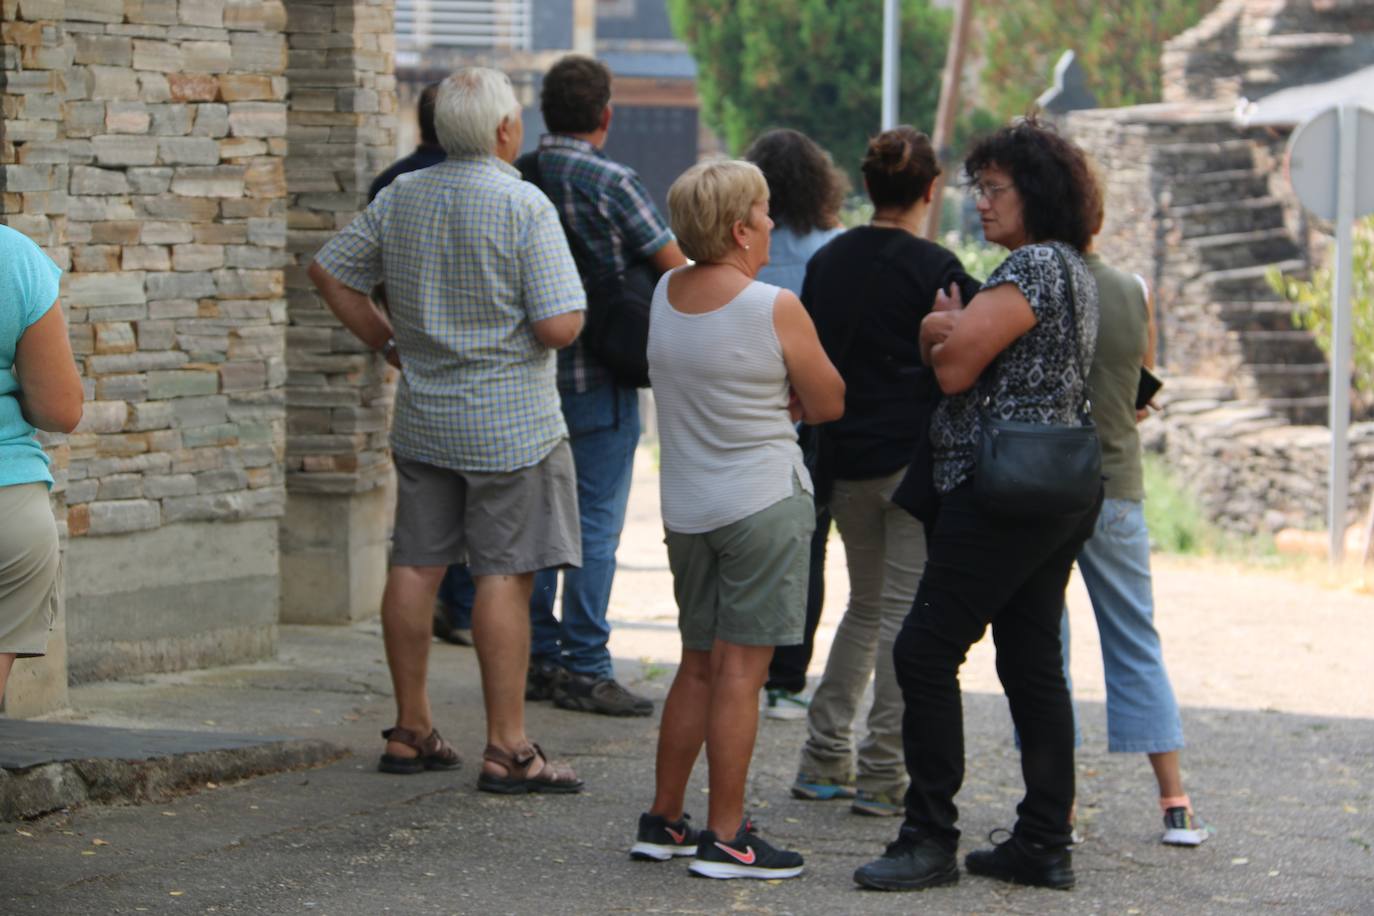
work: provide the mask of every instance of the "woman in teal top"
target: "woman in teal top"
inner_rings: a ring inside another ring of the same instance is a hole
[[[31,241],[18,232],[0,224],[0,699],[15,657],[43,656],[54,613],[58,562],[57,532],[47,496],[53,482],[46,455],[36,438],[36,429],[70,433],[82,417],[82,389],[58,301],[60,269]]]

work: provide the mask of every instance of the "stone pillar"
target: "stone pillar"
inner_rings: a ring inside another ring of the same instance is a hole
[[[369,182],[396,156],[393,0],[288,0],[290,106],[288,114],[290,150],[286,171],[289,200],[287,289],[288,303],[288,360],[287,510],[281,529],[282,622],[345,623],[378,613],[386,568],[387,537],[391,519],[390,474],[387,429],[395,376],[382,360],[369,352],[337,322],[315,293],[305,271],[315,250],[365,206]]]

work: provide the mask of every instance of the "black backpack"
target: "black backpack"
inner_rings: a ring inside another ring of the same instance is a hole
[[[560,209],[559,216],[586,293],[587,313],[580,339],[592,355],[609,370],[620,386],[640,388],[649,386],[647,350],[651,301],[659,278],[658,271],[646,260],[636,260],[619,273],[598,264],[587,245],[569,226]],[[547,193],[539,166],[539,153],[535,151],[521,156],[515,163],[525,179]]]

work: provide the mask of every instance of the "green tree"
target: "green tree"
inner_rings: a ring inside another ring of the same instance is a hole
[[[1354,387],[1365,394],[1374,394],[1374,217],[1355,223],[1352,250],[1353,279],[1352,290],[1352,366]],[[1283,276],[1276,267],[1271,267],[1265,276],[1273,289],[1296,306],[1293,316],[1294,325],[1312,332],[1320,348],[1330,358],[1332,343],[1332,321],[1331,298],[1333,290],[1333,270],[1329,267],[1315,270],[1311,282]]]
[[[880,128],[882,49],[882,0],[667,0],[676,33],[688,44],[698,64],[698,86],[707,123],[722,135],[731,153],[738,155],[761,132],[772,127],[789,127],[807,134],[831,153],[836,163],[855,177],[868,138]],[[951,14],[933,8],[927,0],[901,0],[900,120],[932,133]]]
[[[1161,94],[1160,58],[1164,41],[1195,25],[1219,0],[1004,0],[982,17],[984,66],[979,78],[983,104],[1003,119],[1022,114],[1051,83],[1054,64],[1065,50],[1073,50],[1101,107],[1115,107],[1158,101]]]

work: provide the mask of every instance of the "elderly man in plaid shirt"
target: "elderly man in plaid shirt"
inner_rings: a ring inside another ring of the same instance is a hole
[[[552,614],[557,573],[545,573],[538,577],[531,612],[533,621],[531,681],[527,697],[550,697],[563,708],[620,716],[645,716],[653,713],[653,702],[626,689],[615,680],[607,644],[610,633],[607,611],[616,564],[615,556],[624,522],[640,425],[637,390],[620,384],[580,341],[558,354],[558,384],[576,463],[583,553],[582,567],[564,572],[561,621]],[[515,163],[531,178],[526,158],[536,158],[540,184],[558,209],[568,232],[578,235],[595,264],[581,264],[583,271],[603,276],[624,270],[630,261],[647,260],[660,274],[686,263],[672,233],[635,172],[602,153],[612,119],[610,70],[598,60],[572,54],[558,61],[543,78],[540,108],[548,129],[535,152]]]
[[[397,475],[397,503],[392,558],[382,607],[383,631],[398,710],[379,769],[403,774],[458,767],[460,758],[433,726],[426,685],[432,606],[447,565],[466,559],[477,582],[474,627],[487,721],[487,741],[478,788],[496,793],[577,792],[583,784],[569,767],[550,762],[524,732],[524,704],[530,626],[528,608],[535,570],[576,566],[581,562],[575,471],[556,385],[554,350],[570,345],[581,330],[586,297],[555,210],[511,165],[523,139],[521,111],[508,78],[498,71],[469,67],[443,81],[436,105],[436,128],[448,159],[389,185],[356,219],[318,252],[309,273],[330,308],[353,334],[401,370],[391,441]],[[390,315],[377,308],[364,292],[381,280],[386,285]]]

